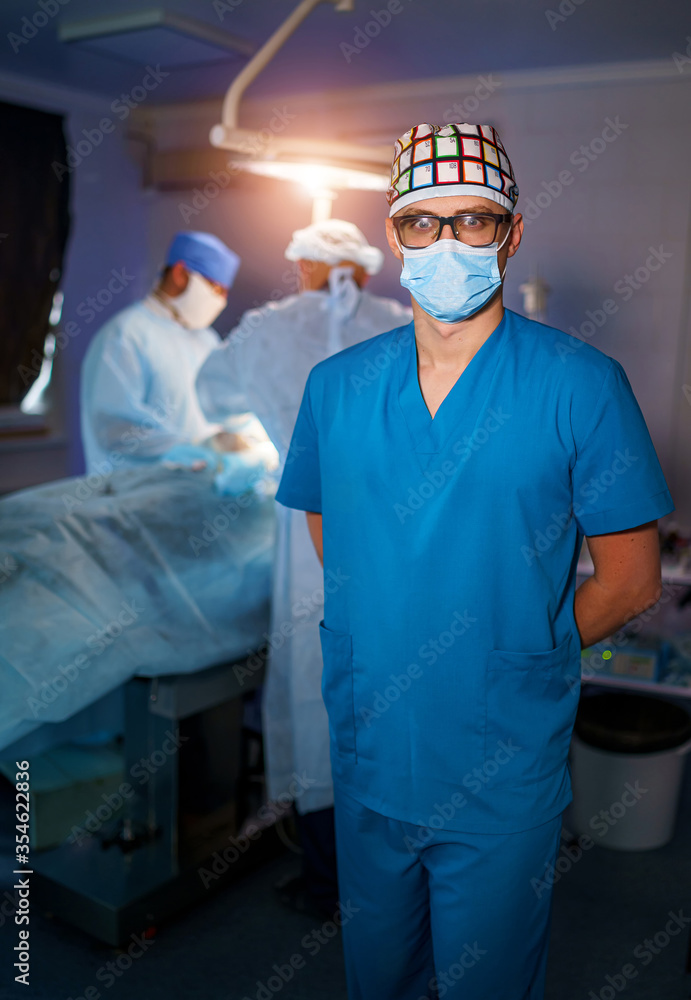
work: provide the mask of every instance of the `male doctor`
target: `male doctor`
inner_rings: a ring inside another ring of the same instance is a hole
[[[82,366],[81,393],[81,424],[87,471],[106,473],[115,468],[155,462],[176,444],[199,444],[219,434],[219,450],[229,450],[233,437],[222,433],[222,426],[209,423],[200,410],[194,385],[197,372],[210,352],[221,342],[217,332],[209,327],[227,305],[227,297],[240,263],[239,257],[215,236],[201,232],[179,232],[172,241],[161,278],[147,298],[124,309],[105,323],[89,346]]]
[[[307,376],[313,365],[339,350],[410,321],[410,310],[394,300],[370,294],[364,288],[369,276],[377,273],[383,264],[383,251],[370,245],[357,227],[344,220],[331,219],[294,232],[284,256],[297,264],[300,292],[246,313],[220,349],[211,354],[198,375],[197,388],[201,405],[209,420],[224,420],[229,413],[251,410],[259,419],[279,453],[280,469],[293,461],[289,446]],[[322,661],[318,625],[323,609],[323,591],[342,585],[338,575],[324,580],[303,516],[278,506],[277,550],[274,571],[270,656],[262,703],[265,762],[269,797],[275,799],[296,787],[296,774],[301,778],[294,804],[304,859],[302,876],[278,887],[282,900],[295,908],[331,917],[338,903],[334,835],[333,793],[329,755],[328,721],[321,694]]]
[[[674,509],[644,422],[621,365],[590,346],[504,309],[501,287],[508,260],[519,248],[523,228],[512,167],[498,135],[490,125],[417,125],[396,142],[386,234],[402,266],[401,283],[411,291],[414,323],[345,350],[310,373],[277,500],[305,512],[326,573],[345,582],[327,597],[321,635],[324,654],[323,691],[330,722],[340,897],[350,911],[343,932],[350,1000],[417,1000],[436,995],[475,1000],[539,1000],[543,998],[551,898],[531,888],[558,852],[562,812],[571,799],[567,755],[578,698],[581,649],[609,634],[660,595],[660,571],[656,519]],[[583,535],[587,536],[596,572],[574,593],[577,557]]]

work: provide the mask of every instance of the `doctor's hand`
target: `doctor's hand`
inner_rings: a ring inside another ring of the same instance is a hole
[[[235,452],[247,450],[251,447],[250,443],[241,435],[225,431],[221,431],[209,438],[205,443],[206,446],[218,452]]]

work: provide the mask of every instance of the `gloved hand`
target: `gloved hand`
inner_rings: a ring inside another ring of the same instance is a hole
[[[170,468],[187,468],[193,471],[200,471],[209,466],[214,469],[219,467],[219,456],[211,449],[198,445],[181,443],[174,446],[161,457],[160,461]]]

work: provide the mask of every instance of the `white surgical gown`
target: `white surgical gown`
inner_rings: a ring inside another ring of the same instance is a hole
[[[195,378],[203,362],[221,340],[214,329],[189,330],[174,320],[163,304],[150,296],[115,315],[100,329],[89,346],[83,363],[81,382],[81,425],[87,471],[106,473],[118,468],[156,461],[175,444],[199,442],[217,432],[220,427],[207,421],[200,408],[195,391]]]
[[[281,471],[285,464],[307,376],[314,365],[332,353],[409,322],[412,312],[396,301],[368,294],[345,282],[331,292],[304,292],[247,312],[222,347],[209,356],[197,378],[198,397],[207,419],[221,421],[231,412],[253,411],[258,417],[279,453]],[[334,805],[330,764],[328,721],[321,694],[322,660],[318,624],[322,616],[324,577],[308,533],[305,515],[278,505],[277,556],[274,573],[269,669],[264,689],[263,722],[268,793],[272,800],[285,793],[294,795],[296,808],[302,814]],[[327,586],[338,586],[338,579],[327,581]]]

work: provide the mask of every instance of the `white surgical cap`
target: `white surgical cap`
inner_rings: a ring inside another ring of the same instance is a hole
[[[290,243],[285,252],[285,257],[292,261],[304,260],[319,261],[334,266],[343,261],[350,261],[363,267],[370,276],[378,273],[383,264],[384,256],[381,250],[369,245],[363,233],[353,224],[342,220],[330,219],[294,232]]]

